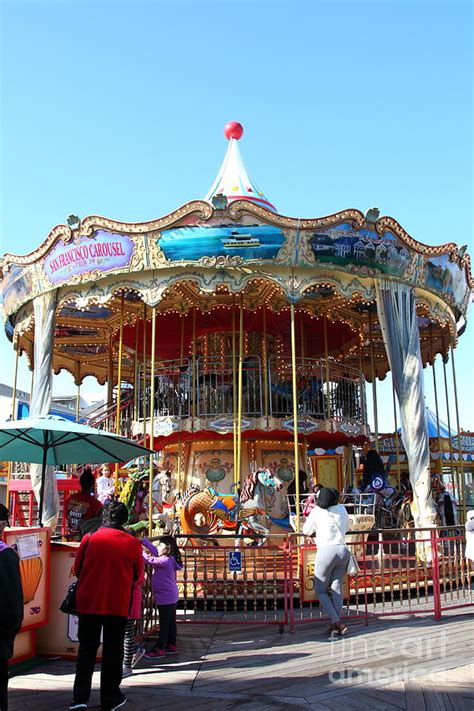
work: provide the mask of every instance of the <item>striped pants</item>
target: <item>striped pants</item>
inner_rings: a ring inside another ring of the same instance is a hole
[[[136,649],[135,636],[136,620],[132,619],[128,619],[126,624],[124,644],[124,653],[123,666],[126,668],[132,668],[133,659]]]

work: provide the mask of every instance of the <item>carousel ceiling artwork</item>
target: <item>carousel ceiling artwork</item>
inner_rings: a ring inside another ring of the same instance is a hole
[[[156,307],[158,332],[170,335],[166,343],[159,341],[158,350],[171,359],[180,353],[182,323],[185,332],[184,347],[189,352],[193,327],[198,335],[213,326],[229,331],[231,310],[242,307],[247,331],[262,329],[264,310],[273,338],[285,354],[289,351],[289,304],[294,304],[302,331],[301,346],[319,357],[324,353],[323,329],[327,338],[326,349],[333,358],[363,370],[366,377],[384,377],[389,368],[375,307],[376,283],[381,279],[407,284],[415,290],[423,364],[431,362],[437,353],[445,353],[451,344],[457,345],[458,325],[465,320],[473,285],[469,255],[453,243],[430,247],[413,239],[393,217],[380,216],[378,210],[345,209],[331,215],[312,218],[288,217],[279,213],[275,205],[249,176],[238,146],[244,132],[240,124],[232,121],[224,128],[228,146],[221,168],[205,198],[187,203],[169,214],[148,222],[125,223],[94,215],[54,227],[40,246],[29,255],[5,254],[0,263],[0,287],[6,332],[11,341],[18,337],[20,350],[33,362],[34,299],[42,294],[55,293],[57,301],[53,370],[69,369],[79,383],[85,370],[105,382],[110,343],[116,361],[119,324],[122,313],[128,347],[135,352],[135,323],[151,348],[150,313]]]

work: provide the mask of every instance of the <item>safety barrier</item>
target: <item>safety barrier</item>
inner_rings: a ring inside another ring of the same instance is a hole
[[[343,617],[348,618],[362,618],[366,621],[372,617],[406,614],[434,613],[435,619],[440,619],[443,611],[474,604],[474,567],[464,558],[464,533],[460,528],[446,528],[391,530],[352,533],[347,544],[356,557],[360,568],[358,574],[346,576],[344,588],[344,602]],[[314,592],[314,564],[315,546],[307,545],[294,536],[290,543],[290,560],[298,559],[299,576],[291,581],[289,605],[291,625],[324,617]]]
[[[275,624],[283,628],[288,622],[288,604],[289,594],[288,585],[292,577],[287,568],[289,561],[287,550],[288,540],[286,536],[278,536],[271,543],[256,535],[254,545],[248,546],[243,536],[207,536],[197,540],[187,536],[179,539],[183,560],[183,569],[178,576],[178,586],[180,594],[177,618],[179,622],[194,623],[255,624]],[[145,634],[158,626],[158,619],[153,599],[148,571],[143,614]],[[221,545],[216,541],[220,538]]]
[[[184,567],[178,578],[180,596],[177,621],[187,623],[272,624],[293,629],[297,624],[326,619],[314,592],[314,567],[315,547],[301,536],[293,535],[274,536],[269,540],[256,536],[252,546],[242,536],[220,537],[220,546],[215,536],[180,539]],[[444,611],[474,605],[474,565],[464,558],[464,530],[459,527],[351,532],[347,544],[358,560],[359,572],[345,578],[343,618],[368,622],[371,618],[392,615],[433,613],[435,619],[440,619]],[[159,625],[149,583],[144,597],[143,626],[144,634],[152,633]]]

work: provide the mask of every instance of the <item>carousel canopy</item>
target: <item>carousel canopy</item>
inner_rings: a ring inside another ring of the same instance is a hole
[[[345,209],[331,215],[306,219],[281,215],[248,175],[237,145],[244,131],[235,120],[224,127],[229,145],[221,168],[205,200],[194,200],[151,222],[126,223],[94,215],[81,219],[70,216],[67,225],[56,225],[38,248],[28,255],[5,254],[0,263],[0,292],[7,335],[33,366],[37,296],[54,300],[53,371],[68,370],[78,384],[90,374],[102,383],[116,377],[121,314],[125,325],[124,379],[132,377],[134,353],[151,352],[151,306],[158,316],[156,343],[159,359],[189,354],[192,340],[213,332],[229,333],[242,305],[244,313],[244,328],[251,344],[254,332],[266,330],[276,352],[285,357],[289,352],[289,303],[295,304],[298,355],[317,359],[325,354],[361,371],[368,380],[385,377],[389,367],[377,310],[377,287],[381,282],[406,285],[414,294],[423,365],[432,363],[438,353],[446,357],[465,327],[473,283],[468,253],[451,242],[432,247],[415,241],[393,217],[379,216],[378,210]],[[225,341],[209,343],[209,348],[227,349]]]
[[[247,200],[276,213],[276,208],[268,200],[264,194],[250,178],[241,157],[237,142],[243,136],[243,127],[239,122],[231,121],[224,127],[224,134],[229,141],[229,145],[223,162],[219,172],[211,188],[204,199],[212,203],[215,196],[224,196],[228,202],[239,200]]]

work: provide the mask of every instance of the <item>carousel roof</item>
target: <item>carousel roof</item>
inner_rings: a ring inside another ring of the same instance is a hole
[[[376,282],[382,280],[401,282],[413,288],[416,299],[423,364],[432,363],[439,352],[445,355],[465,328],[469,302],[474,285],[468,253],[451,242],[432,247],[417,241],[391,216],[381,216],[375,207],[366,213],[352,208],[321,217],[299,218],[281,215],[248,175],[237,144],[243,134],[243,126],[235,121],[228,123],[223,131],[229,142],[223,164],[205,200],[194,200],[153,221],[126,223],[96,215],[68,217],[68,224],[56,225],[39,247],[27,255],[4,254],[0,261],[0,309],[8,338],[33,362],[34,348],[33,299],[51,291],[57,300],[53,370],[67,369],[79,383],[88,374],[105,383],[111,366],[110,343],[116,344],[122,309],[124,313],[127,367],[133,372],[133,352],[142,348],[133,335],[134,324],[139,323],[149,351],[151,342],[150,307],[156,307],[158,340],[157,351],[162,358],[176,358],[195,330],[197,337],[209,329],[225,333],[231,326],[230,315],[242,305],[245,332],[262,331],[264,311],[267,330],[284,356],[289,348],[289,303],[296,304],[300,344],[307,357],[323,357],[326,337],[328,354],[351,367],[361,368],[367,379],[385,376],[389,368],[376,308]],[[112,358],[119,362],[116,347]]]
[[[217,206],[220,195],[227,198],[227,203],[238,200],[246,200],[272,211],[277,212],[275,207],[258,187],[250,178],[243,162],[238,146],[238,140],[242,137],[244,130],[240,123],[232,121],[227,123],[224,129],[224,134],[229,141],[229,145],[219,172],[212,186],[204,199]]]

